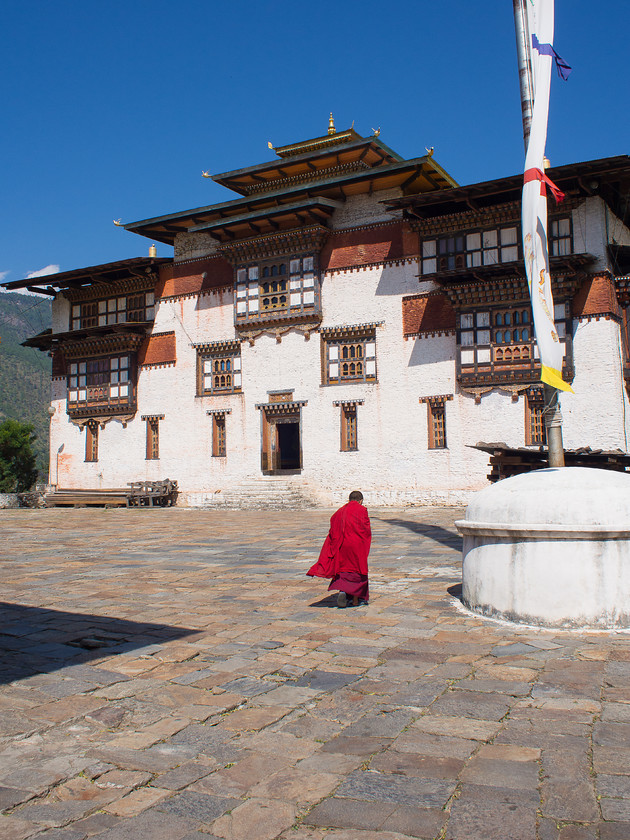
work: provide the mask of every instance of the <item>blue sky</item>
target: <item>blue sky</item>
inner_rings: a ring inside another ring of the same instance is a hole
[[[118,0],[6,3],[2,20],[0,231],[0,278],[9,282],[54,265],[66,270],[147,254],[150,241],[113,226],[114,218],[128,222],[231,199],[232,194],[200,175],[237,169],[273,158],[266,141],[282,145],[325,133],[330,110],[339,130],[351,126],[365,136],[380,126],[382,140],[405,157],[417,157],[434,145],[436,160],[462,184],[491,179],[521,171],[523,150],[512,0],[476,3],[453,0],[380,3],[354,0],[211,2]],[[556,50],[575,68],[567,83],[554,77],[547,153],[553,165],[628,153],[627,38],[630,10],[627,0],[611,0],[599,5],[583,0],[556,0]],[[169,247],[158,244],[158,255],[171,255]]]

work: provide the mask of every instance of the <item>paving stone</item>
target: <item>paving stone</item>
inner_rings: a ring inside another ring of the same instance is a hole
[[[399,805],[408,805],[429,808],[442,808],[455,790],[455,783],[436,779],[407,777],[373,771],[355,771],[345,779],[336,791],[336,796],[370,801],[393,802]]]
[[[471,782],[477,785],[488,785],[492,787],[500,787],[521,790],[536,790],[539,783],[538,773],[539,767],[536,762],[510,761],[476,756],[467,764],[460,777],[462,782]]]
[[[33,823],[11,816],[0,816],[0,837],[4,840],[23,840],[35,834],[41,827]]]
[[[333,791],[339,784],[341,777],[330,773],[324,773],[308,772],[298,767],[290,767],[270,775],[250,790],[247,795],[261,799],[276,799],[294,803],[300,807],[318,802]]]
[[[33,794],[31,791],[15,789],[16,788],[4,787],[0,787],[0,811],[3,811],[32,798]]]
[[[604,820],[613,821],[630,821],[630,800],[626,799],[621,799],[602,797],[599,802]]]
[[[252,798],[234,808],[232,812],[216,820],[212,826],[213,833],[219,837],[226,838],[230,840],[270,840],[277,837],[279,833],[293,824],[296,814],[296,808],[289,803],[261,798]]]
[[[394,803],[372,802],[343,798],[331,797],[318,805],[304,817],[304,822],[308,825],[321,826],[335,828],[364,829],[372,832],[378,831],[384,822],[396,809]],[[333,836],[327,834],[326,837]]]
[[[536,836],[536,808],[539,802],[538,793],[479,786],[469,784],[463,785],[460,797],[453,802],[447,827],[448,840],[489,840],[489,838],[510,838],[510,840],[533,840]]]
[[[417,714],[407,711],[398,710],[390,712],[382,711],[366,715],[343,730],[343,737],[385,737],[394,738],[413,721]]]
[[[408,806],[401,806],[385,819],[381,826],[381,831],[398,832],[408,837],[421,838],[425,840],[433,840],[440,835],[442,829],[447,819],[447,815],[444,810],[433,808],[423,808]]]
[[[188,762],[178,767],[157,777],[156,783],[161,789],[180,790],[208,775],[216,768],[210,762]]]
[[[152,840],[181,840],[197,827],[193,819],[187,819],[180,816],[152,808],[138,816],[119,821],[118,824],[97,835],[98,840],[138,840],[146,838]]]
[[[35,511],[4,512],[2,570],[7,604],[0,606],[6,651],[0,664],[0,708],[0,805],[18,809],[0,820],[0,836],[46,836],[53,840],[75,840],[77,833],[112,840],[198,840],[242,832],[248,839],[258,827],[253,800],[293,809],[325,797],[302,822],[277,829],[283,840],[392,840],[423,837],[553,840],[628,840],[629,723],[630,639],[621,634],[579,635],[510,627],[459,612],[446,590],[461,578],[460,542],[451,525],[460,513],[436,507],[371,512],[374,537],[370,560],[373,597],[368,610],[336,610],[334,596],[317,594],[302,572],[312,564],[328,526],[330,511],[284,511],[281,519],[257,512],[160,510],[160,543],[155,543],[155,517],[135,517],[133,511]],[[58,825],[22,820],[19,813],[48,803]],[[90,651],[68,645],[69,641],[101,634],[109,646]],[[449,817],[441,808],[459,773],[463,781]],[[195,803],[203,819],[193,818],[182,796],[208,797]],[[235,801],[231,814],[213,816],[212,804]],[[543,815],[533,771],[542,762]],[[443,784],[439,807],[418,798],[435,794],[434,784]],[[103,812],[102,794],[125,816]],[[29,665],[15,657],[27,641]],[[601,822],[595,792],[608,819]],[[162,809],[170,801],[182,814]],[[589,754],[593,735],[593,777]]]
[[[590,822],[599,819],[599,811],[592,781],[564,780],[554,780],[544,779],[542,786],[542,801],[541,810],[544,815],[560,820],[567,820],[579,822]]]
[[[598,795],[617,798],[630,799],[630,780],[625,776],[618,776],[599,774],[596,781],[596,787]]]
[[[370,769],[376,770],[386,773],[394,773],[402,775],[436,779],[456,779],[464,766],[464,760],[447,757],[425,756],[415,754],[395,752],[392,748],[374,757],[370,763]]]
[[[313,670],[302,676],[295,681],[295,685],[299,687],[306,687],[320,691],[332,691],[355,681],[359,676],[344,673]]]
[[[425,714],[413,723],[413,727],[423,732],[438,735],[453,736],[466,739],[485,741],[491,739],[500,727],[497,722],[456,716],[432,714]]]
[[[630,822],[607,822],[600,825],[600,840],[627,840],[630,836]]]
[[[540,819],[538,830],[538,840],[597,840],[597,826],[564,825],[560,824],[554,820],[544,819]]]
[[[208,824],[212,822],[220,816],[240,803],[237,799],[215,796],[195,791],[184,791],[164,800],[155,809],[170,814]]]

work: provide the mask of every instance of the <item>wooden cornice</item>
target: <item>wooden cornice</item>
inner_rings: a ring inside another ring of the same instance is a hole
[[[270,258],[283,254],[293,255],[319,253],[330,233],[329,229],[319,224],[315,224],[293,230],[267,234],[262,236],[245,239],[219,245],[218,252],[233,265],[248,263]]]

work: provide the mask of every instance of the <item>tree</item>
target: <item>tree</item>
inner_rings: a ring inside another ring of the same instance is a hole
[[[36,459],[33,450],[33,444],[36,438],[32,425],[15,420],[8,419],[0,424],[0,492],[8,493],[23,492],[29,490],[34,484],[38,476],[38,472],[35,466]]]

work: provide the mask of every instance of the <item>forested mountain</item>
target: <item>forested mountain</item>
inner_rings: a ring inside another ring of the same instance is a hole
[[[21,342],[51,326],[51,298],[4,292],[0,291],[0,421],[6,418],[14,419],[33,424],[37,437],[35,448],[40,482],[47,480],[48,468],[49,416],[46,410],[50,404],[51,372],[51,360],[46,353],[35,349],[22,347]]]

